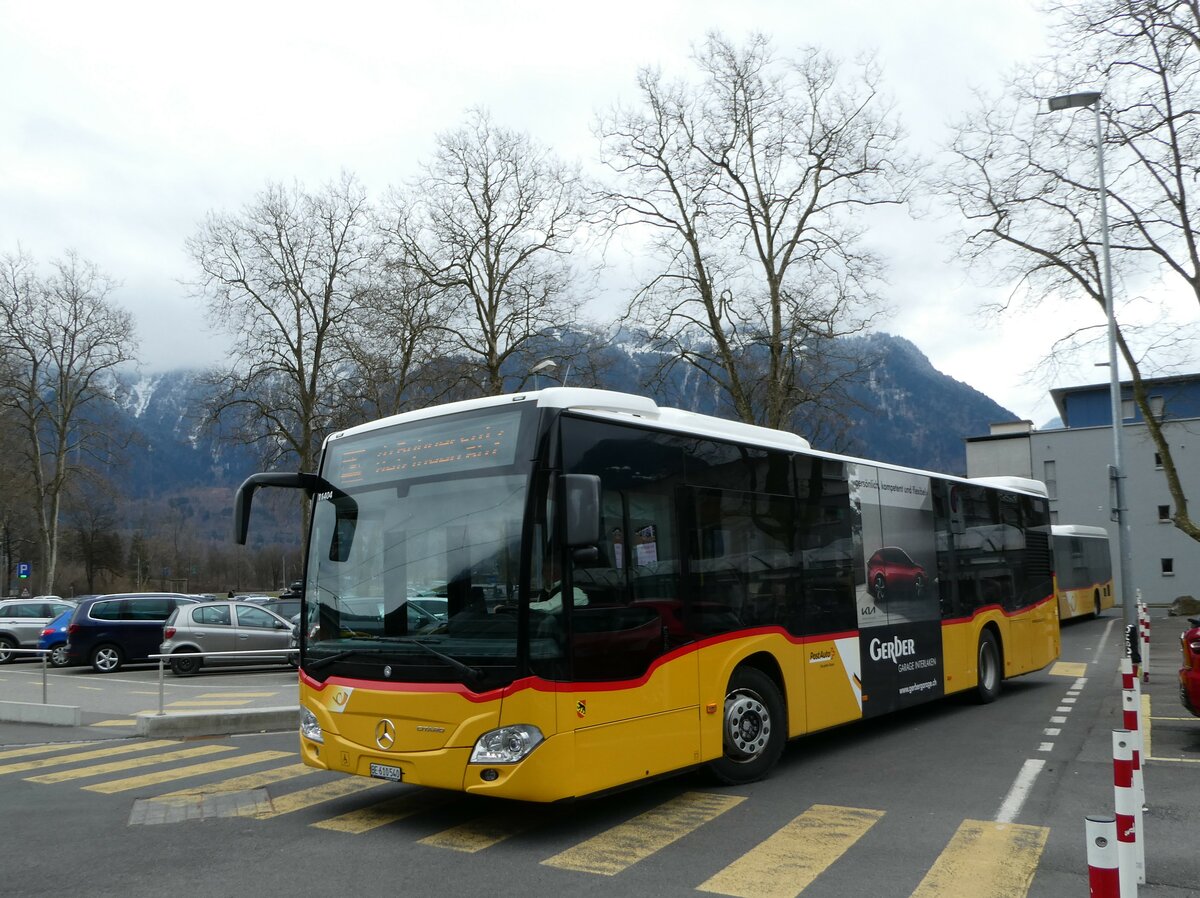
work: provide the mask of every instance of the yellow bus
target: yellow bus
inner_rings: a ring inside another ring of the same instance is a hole
[[[1042,668],[1059,655],[1046,491],[1039,482],[1012,478],[965,480],[816,451],[796,435],[659,406],[647,398],[598,390],[558,388],[423,408],[328,436],[317,473],[251,475],[237,492],[236,538],[244,544],[254,491],[264,486],[306,489],[313,499],[300,636],[300,740],[303,762],[316,768],[497,797],[546,802],[594,794],[704,765],[725,784],[747,783],[765,777],[791,738],[961,692],[995,700],[1003,679]]]
[[[1098,617],[1114,603],[1112,563],[1107,531],[1103,527],[1054,524],[1052,528],[1056,597],[1060,618],[1065,619],[1087,615]]]

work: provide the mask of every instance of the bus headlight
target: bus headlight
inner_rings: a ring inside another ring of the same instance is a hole
[[[315,714],[306,707],[302,706],[300,710],[300,734],[311,741],[319,743],[323,743],[323,733]]]
[[[540,730],[533,725],[516,725],[504,727],[487,732],[478,739],[472,751],[469,763],[504,764],[512,764],[523,760],[544,738]]]

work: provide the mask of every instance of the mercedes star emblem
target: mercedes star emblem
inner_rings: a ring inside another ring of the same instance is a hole
[[[396,733],[394,723],[388,719],[381,719],[375,729],[375,735],[376,741],[380,748],[387,750],[391,748],[395,743]]]

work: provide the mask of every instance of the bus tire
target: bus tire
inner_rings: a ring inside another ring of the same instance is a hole
[[[709,769],[718,781],[727,785],[740,785],[763,779],[779,759],[786,741],[786,715],[782,698],[774,681],[764,673],[752,667],[743,666],[733,672],[725,697],[722,724],[724,755],[709,763]]]
[[[993,632],[985,628],[980,634],[977,656],[977,683],[975,696],[979,704],[992,703],[999,696],[1003,677],[1000,650]]]
[[[1094,605],[1093,618],[1099,619],[1103,614],[1100,592],[1097,590],[1094,594]]]

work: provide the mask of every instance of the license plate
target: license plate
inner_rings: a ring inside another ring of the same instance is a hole
[[[401,782],[403,778],[402,768],[388,765],[370,763],[370,774],[372,777],[384,779],[396,782]]]

